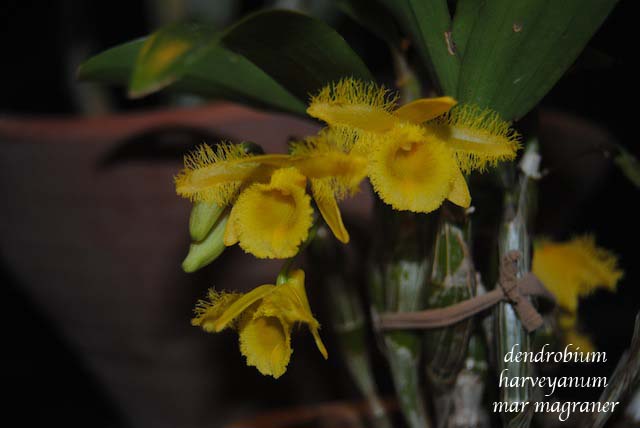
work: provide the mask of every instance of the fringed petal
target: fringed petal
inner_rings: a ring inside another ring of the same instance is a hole
[[[366,83],[350,78],[346,78],[325,87],[316,95],[312,97],[307,112],[311,116],[319,119],[332,126],[348,126],[370,131],[383,132],[392,128],[397,120],[391,113],[394,109],[397,97],[391,95],[389,91],[372,83]]]
[[[473,170],[483,171],[489,166],[495,166],[498,162],[513,160],[520,146],[520,135],[511,127],[509,122],[502,120],[496,112],[472,106],[465,105],[454,109],[440,119],[433,122],[429,127],[455,152],[458,163],[463,172],[467,173]]]
[[[208,332],[216,332],[216,324],[222,315],[226,311],[242,296],[240,293],[235,293],[219,292],[213,289],[210,289],[206,300],[199,300],[194,310],[195,316],[191,321],[192,326],[199,326],[204,330]],[[229,325],[233,319],[224,325]]]
[[[541,241],[536,244],[532,263],[533,271],[550,291],[555,295],[560,306],[571,312],[576,312],[579,297],[588,295],[599,287],[614,290],[623,273],[617,266],[617,260],[614,254],[595,245],[595,239],[590,236],[583,236],[564,243],[555,243],[548,241]]]
[[[236,144],[219,143],[215,150],[207,145],[202,145],[193,152],[185,156],[184,161],[185,168],[175,177],[176,190],[177,194],[193,201],[199,201],[214,202],[221,206],[226,206],[235,198],[243,183],[255,181],[265,181],[277,166],[287,163],[289,157],[286,155],[248,155],[243,146]]]

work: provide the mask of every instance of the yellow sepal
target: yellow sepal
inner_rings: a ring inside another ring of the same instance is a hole
[[[344,225],[340,211],[335,197],[329,185],[325,184],[325,182],[321,180],[311,180],[311,186],[314,199],[319,210],[323,218],[337,239],[345,244],[349,242],[349,235]]]
[[[465,178],[459,168],[455,168],[454,176],[450,191],[447,197],[448,200],[457,205],[463,208],[469,208],[471,201],[471,197],[467,183]]]
[[[413,101],[398,108],[393,114],[400,119],[419,124],[432,120],[448,112],[451,108],[457,104],[456,100],[450,97],[444,96],[446,97],[432,98],[424,98]]]

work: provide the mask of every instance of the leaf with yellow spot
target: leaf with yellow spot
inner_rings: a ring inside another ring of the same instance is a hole
[[[195,24],[180,23],[165,27],[156,32],[146,39],[138,54],[135,65],[129,84],[129,95],[134,98],[139,98],[163,88],[173,83],[184,75],[187,68],[197,60],[206,50],[208,44],[214,42],[216,37],[215,33],[208,27]]]

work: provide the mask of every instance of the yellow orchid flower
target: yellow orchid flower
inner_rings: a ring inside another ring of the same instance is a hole
[[[349,78],[327,86],[311,99],[307,112],[312,116],[322,120],[333,128],[355,130],[358,134],[356,139],[348,132],[342,131],[343,139],[337,143],[344,151],[367,155],[369,159],[368,175],[375,190],[385,202],[397,209],[425,213],[437,209],[445,199],[463,207],[469,207],[471,199],[463,174],[475,169],[483,170],[488,164],[513,159],[519,146],[517,134],[497,114],[466,106],[450,110],[458,103],[451,97],[428,98],[416,100],[400,107],[396,107],[397,98],[383,87]]]
[[[238,330],[241,354],[246,357],[247,365],[254,366],[264,375],[269,375],[277,378],[284,374],[292,354],[291,341],[291,332],[294,325],[298,323],[306,324],[313,336],[317,347],[324,358],[328,357],[327,351],[319,335],[320,325],[311,312],[304,284],[304,272],[299,269],[290,274],[286,282],[279,285],[262,285],[245,294],[218,292],[210,289],[207,300],[198,302],[192,324],[208,332],[219,332],[227,328],[232,328]]]
[[[559,306],[573,314],[577,311],[579,297],[587,296],[596,289],[601,288],[614,290],[623,273],[617,266],[617,260],[615,255],[605,249],[596,246],[593,236],[581,236],[568,241],[560,243],[542,240],[535,244],[532,265],[532,271],[555,296]]]
[[[605,249],[596,246],[593,236],[581,236],[566,242],[559,243],[546,240],[541,240],[535,243],[532,265],[532,271],[542,282],[548,290],[554,294],[561,311],[558,318],[558,324],[563,333],[566,342],[580,347],[585,352],[595,348],[588,336],[580,332],[578,324],[578,316],[579,298],[588,295],[598,288],[614,290],[623,273],[617,266],[617,260],[615,255]]]
[[[303,144],[299,143],[293,154],[248,155],[242,148],[232,144],[220,144],[216,150],[204,145],[185,157],[185,169],[175,178],[177,194],[195,201],[213,202],[220,206],[233,205],[224,235],[224,244],[228,246],[238,243],[246,251],[260,258],[287,258],[295,255],[300,244],[306,239],[312,223],[313,211],[306,190],[307,178],[311,181],[312,193],[322,215],[338,239],[343,242],[348,242],[349,236],[342,222],[336,199],[357,189],[360,182],[366,175],[366,161],[361,157],[346,153],[327,144],[325,134]]]
[[[232,208],[224,236],[224,244],[228,247],[237,243],[246,251],[260,258],[285,258],[292,257],[297,253],[299,245],[307,238],[309,229],[313,222],[313,211],[309,197],[306,192],[306,178],[294,167],[277,169],[271,177],[270,184],[254,183],[242,191]]]

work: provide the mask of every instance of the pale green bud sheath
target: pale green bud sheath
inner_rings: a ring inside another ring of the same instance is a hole
[[[213,202],[198,201],[200,202],[195,202],[191,211],[189,222],[189,230],[192,241],[198,242],[204,240],[211,229],[224,211],[225,208]]]
[[[182,268],[185,272],[190,273],[194,272],[211,263],[221,255],[225,248],[223,238],[229,215],[228,211],[221,216],[203,240],[199,242],[193,242],[190,246],[189,251],[182,264]]]

